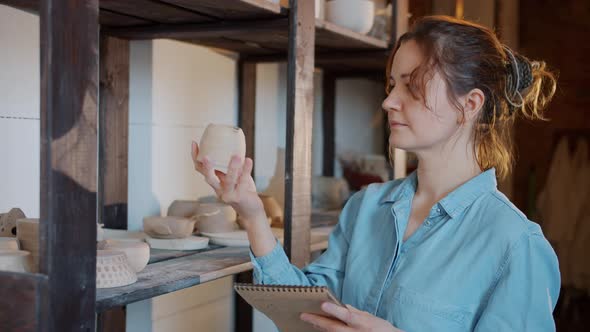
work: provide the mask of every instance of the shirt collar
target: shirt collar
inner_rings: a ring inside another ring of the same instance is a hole
[[[474,177],[454,190],[438,202],[438,203],[451,218],[455,218],[469,206],[479,197],[483,194],[497,189],[497,185],[495,168],[491,168]],[[392,202],[398,201],[404,199],[411,199],[416,191],[417,185],[417,175],[415,170],[407,177],[395,188],[381,200],[381,203]]]

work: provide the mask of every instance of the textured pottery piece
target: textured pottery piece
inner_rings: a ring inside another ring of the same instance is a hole
[[[373,25],[375,12],[374,11],[374,4],[372,0],[332,0],[326,2],[325,15],[326,20],[335,24],[359,33],[364,34],[368,33]]]
[[[278,227],[283,225],[283,211],[281,207],[278,203],[276,199],[272,196],[264,194],[259,194],[259,196],[262,201],[266,215],[267,217],[271,219],[271,224]]]
[[[38,272],[39,266],[39,219],[33,218],[26,218],[22,219],[17,219],[17,236],[21,249],[25,250],[30,252],[29,261],[30,272],[34,273]]]
[[[108,250],[121,251],[125,253],[131,267],[135,272],[139,272],[143,270],[147,265],[149,261],[150,255],[150,248],[147,243],[134,240],[118,240],[108,239],[100,242],[97,247],[102,250]]]
[[[25,272],[30,272],[29,263],[29,259],[30,254],[28,251],[18,250],[0,250],[0,271]]]
[[[199,154],[196,159],[201,162],[206,155],[213,165],[213,168],[226,173],[232,155],[239,155],[244,161],[246,148],[245,141],[245,137],[243,132],[240,128],[228,125],[214,124],[209,124],[206,128],[200,140],[199,147]]]
[[[186,200],[174,200],[169,207],[167,213],[168,216],[183,217],[188,218],[193,217],[197,213],[198,205],[199,205],[198,201]]]
[[[159,239],[148,237],[146,239],[151,248],[155,249],[172,250],[197,250],[202,249],[207,247],[209,242],[209,238],[205,237],[190,236],[182,239]]]
[[[17,228],[16,227],[16,223],[18,219],[26,218],[26,217],[22,210],[18,208],[12,208],[8,213],[0,214],[0,237],[16,237]]]
[[[19,244],[18,239],[17,239],[13,237],[0,237],[0,250],[19,250]]]
[[[144,232],[148,235],[154,238],[164,238],[168,239],[179,238],[184,238],[189,236],[193,233],[196,220],[182,217],[164,217],[155,216],[144,218],[143,222]]]
[[[96,282],[96,288],[110,288],[124,286],[131,284],[137,281],[137,276],[133,269],[132,269],[124,252],[111,250],[97,250]]]
[[[230,205],[220,202],[215,202],[203,203],[199,202],[194,218],[196,219],[195,230],[199,232],[230,232],[238,229],[239,227],[237,223],[237,215],[234,209]]]

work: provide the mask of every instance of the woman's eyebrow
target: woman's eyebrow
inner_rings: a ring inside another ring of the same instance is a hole
[[[409,73],[404,73],[406,74],[401,74],[400,78],[404,79],[409,77],[412,75]],[[395,80],[395,79],[393,75],[390,75],[390,80]]]

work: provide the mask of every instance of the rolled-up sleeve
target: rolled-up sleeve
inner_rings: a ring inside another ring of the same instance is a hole
[[[532,233],[524,234],[513,246],[499,272],[497,283],[490,296],[486,306],[474,330],[478,332],[489,331],[555,331],[555,325],[552,314],[559,296],[560,284],[560,274],[557,258],[552,248],[540,231]]]
[[[256,257],[250,252],[255,282],[261,284],[272,284],[314,286],[327,286],[340,298],[343,278],[345,274],[346,260],[349,247],[350,237],[362,198],[363,192],[359,192],[349,199],[340,215],[338,224],[330,235],[327,250],[314,262],[303,269],[298,268],[290,263],[281,245],[277,243],[274,249],[268,254],[264,256]]]

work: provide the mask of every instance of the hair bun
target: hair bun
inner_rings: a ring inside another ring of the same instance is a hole
[[[511,106],[511,110],[522,107],[524,102],[522,94],[523,91],[530,87],[533,81],[532,63],[525,57],[519,54],[514,53],[511,49],[505,46],[505,49],[507,57],[506,70],[507,68],[506,98]]]

